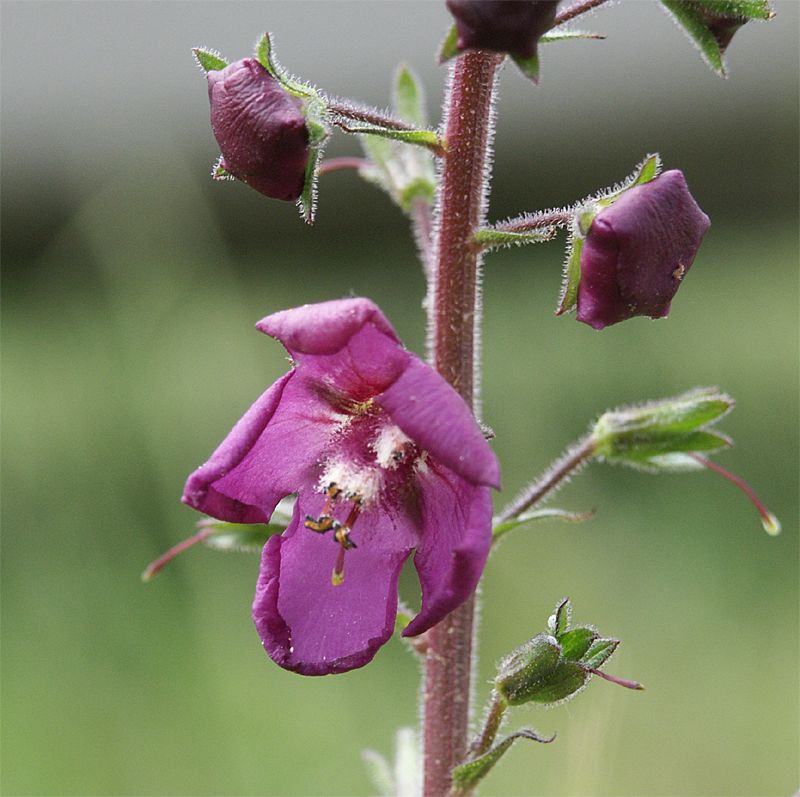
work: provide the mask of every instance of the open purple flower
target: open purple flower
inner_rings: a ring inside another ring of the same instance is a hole
[[[282,536],[272,536],[264,547],[253,609],[254,621],[267,653],[281,666],[310,676],[339,672],[365,665],[393,632],[397,609],[397,586],[400,570],[412,551],[422,588],[422,609],[403,632],[407,637],[423,633],[464,601],[476,588],[490,547],[492,507],[489,486],[499,486],[499,466],[468,406],[435,370],[404,349],[386,318],[370,300],[358,298],[305,306],[267,316],[256,328],[284,343],[295,366],[260,397],[205,464],[188,477],[183,502],[219,519],[241,523],[266,523],[280,499],[294,492],[298,496],[292,521]]]
[[[638,315],[662,318],[669,313],[671,301],[690,267],[710,222],[689,192],[684,176],[679,170],[671,170],[648,182],[624,191],[610,206],[603,209],[592,220],[580,255],[580,279],[577,296],[577,319],[598,329]]]
[[[455,19],[458,37],[457,46],[459,50],[476,48],[506,53],[525,59],[535,56],[538,41],[554,24],[558,0],[446,0],[446,5]]]
[[[295,200],[302,194],[309,155],[309,136],[301,101],[290,95],[272,75],[254,58],[245,58],[219,70],[212,70],[207,73],[212,129],[222,152],[221,166],[232,175],[268,197],[291,201]]]

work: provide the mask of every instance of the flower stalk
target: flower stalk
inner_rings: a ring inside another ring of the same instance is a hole
[[[445,104],[446,113],[445,134],[446,147],[434,225],[437,232],[434,257],[435,269],[428,308],[433,366],[473,408],[476,400],[476,320],[479,316],[479,253],[472,244],[473,233],[484,221],[489,175],[489,158],[493,129],[493,103],[496,74],[502,57],[482,50],[462,54],[454,64]],[[472,685],[474,596],[429,631],[423,698],[424,736],[424,796],[441,797],[450,791],[452,770],[466,755]]]

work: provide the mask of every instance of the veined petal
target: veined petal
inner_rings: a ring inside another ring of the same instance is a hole
[[[434,458],[472,483],[499,487],[500,478],[499,465],[471,411],[462,398],[434,369],[417,358],[412,358],[398,379],[376,400],[389,414],[396,425]]]
[[[422,589],[422,609],[403,632],[403,636],[413,636],[421,633],[436,624],[471,595],[477,587],[491,544],[491,529],[492,507],[489,487],[472,484],[444,468],[434,466],[419,475],[419,507],[421,514],[422,537],[414,558]]]
[[[318,456],[335,430],[339,420],[333,408],[319,397],[295,369],[282,377],[258,400],[238,423],[209,460],[188,478],[183,501],[207,514],[231,522],[267,522],[278,501],[312,478]]]
[[[346,552],[344,560],[344,582],[334,587],[330,577],[341,547],[330,536],[317,534],[303,527],[304,514],[319,514],[322,504],[321,496],[300,494],[291,524],[281,537],[273,537],[265,544],[253,607],[253,618],[267,653],[282,667],[307,675],[321,675],[342,672],[365,665],[393,633],[397,608],[397,587],[400,570],[415,542],[415,535],[402,516],[393,517],[382,511],[369,512],[360,517],[351,535],[358,547]]]

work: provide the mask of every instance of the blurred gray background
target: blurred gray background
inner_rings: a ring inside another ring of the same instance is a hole
[[[193,550],[148,586],[137,580],[144,564],[191,531],[197,516],[178,502],[184,476],[203,460],[258,393],[286,369],[282,350],[253,330],[253,322],[276,309],[353,293],[371,296],[382,306],[410,348],[423,350],[422,279],[402,215],[385,197],[347,172],[323,177],[316,225],[308,229],[293,206],[270,201],[239,184],[214,184],[207,175],[218,153],[209,128],[205,83],[188,51],[198,44],[216,48],[232,60],[246,55],[261,32],[270,29],[283,65],[329,92],[385,106],[394,65],[409,62],[425,83],[431,119],[438,119],[445,73],[432,58],[451,21],[442,2],[12,2],[2,2],[3,505],[2,790],[8,795],[342,795],[371,793],[357,756],[367,746],[389,753],[395,727],[416,722],[418,665],[395,640],[367,668],[344,676],[308,680],[280,670],[264,656],[248,615],[258,559]],[[518,712],[514,720],[560,736],[553,746],[516,748],[482,791],[488,795],[787,795],[797,787],[797,365],[798,3],[776,1],[774,22],[747,24],[729,48],[730,80],[719,80],[655,2],[617,2],[575,25],[608,34],[607,41],[553,43],[542,47],[542,83],[535,88],[509,66],[502,74],[490,218],[571,202],[625,177],[647,152],[660,151],[667,168],[680,167],[713,225],[668,321],[633,320],[600,333],[552,313],[557,298],[564,241],[489,256],[486,261],[484,411],[504,466],[504,499],[538,473],[606,407],[718,383],[740,402],[722,426],[738,444],[719,461],[753,483],[784,522],[783,536],[769,540],[743,496],[711,474],[650,476],[595,465],[558,495],[557,506],[599,510],[595,521],[579,526],[545,525],[507,540],[491,559],[484,582],[478,697],[485,698],[495,659],[543,628],[549,611],[564,594],[573,597],[576,617],[624,640],[608,670],[644,681],[648,691],[634,695],[600,681],[565,707]],[[337,134],[327,155],[358,152],[357,142]],[[402,592],[417,601],[411,577]]]

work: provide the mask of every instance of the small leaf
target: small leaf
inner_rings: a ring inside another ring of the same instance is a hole
[[[424,94],[419,80],[414,72],[407,65],[399,65],[395,77],[393,99],[393,108],[399,118],[417,127],[424,127],[427,123],[424,102]]]
[[[597,632],[590,627],[581,626],[568,630],[567,632],[557,636],[559,642],[562,648],[562,655],[564,659],[576,661],[582,658],[587,652],[594,641],[598,636]]]
[[[193,48],[192,52],[197,63],[204,72],[223,70],[229,64],[217,51],[204,48]]]
[[[493,249],[515,245],[519,246],[532,243],[538,243],[551,240],[557,234],[557,228],[553,226],[525,232],[510,232],[487,228],[477,230],[473,235],[473,240],[485,250]]]
[[[541,743],[551,743],[556,738],[555,734],[550,737],[543,737],[532,729],[524,728],[506,737],[484,754],[453,769],[452,780],[454,791],[464,793],[472,791],[481,782],[517,739],[522,738]]]
[[[588,667],[596,669],[603,665],[614,652],[620,643],[619,640],[611,638],[597,638],[591,644],[581,659],[581,663]]]
[[[442,64],[451,59],[459,54],[457,43],[458,37],[456,24],[452,25],[440,47],[438,55],[438,63]]]

